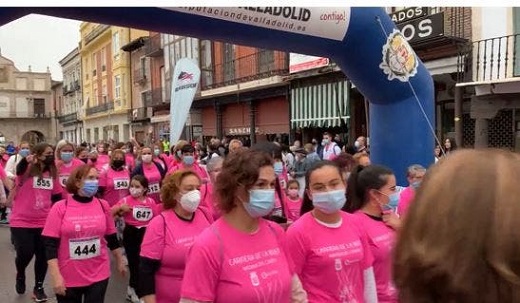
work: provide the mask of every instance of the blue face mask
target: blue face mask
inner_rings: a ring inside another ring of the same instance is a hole
[[[21,157],[25,158],[26,157],[30,154],[30,150],[25,148],[21,149],[18,153]]]
[[[154,151],[154,155],[157,156],[161,155],[160,154],[160,150],[159,149],[155,149]]]
[[[275,162],[274,165],[274,170],[276,175],[281,175],[283,172],[283,163],[281,162]]]
[[[61,160],[67,163],[71,162],[73,158],[73,152],[61,152],[60,154]]]
[[[341,210],[346,202],[345,188],[340,190],[335,190],[326,192],[312,193],[312,202],[314,207],[327,214],[332,214]]]
[[[382,210],[385,211],[394,211],[397,209],[399,202],[400,194],[397,192],[390,195],[386,195],[389,197],[389,200],[388,204],[386,204],[382,205]]]
[[[252,218],[259,218],[267,215],[271,212],[274,207],[275,195],[275,190],[273,189],[265,190],[258,189],[254,190],[249,190],[249,203],[244,202],[243,204],[246,211]]]
[[[194,162],[194,156],[184,156],[183,159],[183,163],[187,165],[192,165]]]
[[[412,188],[416,190],[420,187],[421,183],[421,181],[418,181],[414,182],[411,184]]]
[[[83,194],[87,196],[88,197],[92,197],[97,193],[98,189],[98,184],[99,186],[98,180],[85,180],[83,185],[82,190]]]

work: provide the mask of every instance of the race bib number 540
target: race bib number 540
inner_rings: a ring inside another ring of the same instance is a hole
[[[77,260],[81,260],[90,259],[96,257],[100,255],[100,238],[93,238],[91,239],[73,239],[69,240],[69,249],[70,259]]]

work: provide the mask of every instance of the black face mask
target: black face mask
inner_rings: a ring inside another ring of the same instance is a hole
[[[55,159],[54,155],[48,155],[48,157],[47,155],[43,161],[44,164],[48,166],[52,165],[53,164]]]
[[[125,163],[125,161],[123,160],[113,160],[112,166],[117,169],[121,168]]]
[[[95,163],[97,160],[97,158],[93,158],[89,160],[91,160],[91,162]]]
[[[78,159],[84,162],[86,164],[88,160],[88,158],[81,158],[83,159]]]

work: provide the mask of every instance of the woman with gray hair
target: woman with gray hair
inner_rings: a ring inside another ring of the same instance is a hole
[[[201,195],[201,202],[199,207],[204,208],[208,213],[212,214],[214,220],[216,220],[220,217],[220,213],[217,207],[213,190],[213,185],[215,184],[219,174],[221,170],[224,159],[223,157],[215,157],[210,159],[206,166],[206,169],[209,176],[209,182],[202,184],[200,189]]]
[[[397,212],[400,217],[404,217],[406,214],[410,205],[414,199],[416,190],[418,189],[424,176],[426,172],[426,168],[419,164],[415,164],[408,167],[407,172],[407,179],[410,185],[404,189],[400,194],[399,204],[398,205]]]

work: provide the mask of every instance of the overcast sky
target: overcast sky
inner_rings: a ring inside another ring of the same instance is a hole
[[[59,62],[62,59],[77,46],[80,39],[79,29],[80,21],[71,20],[37,15],[29,15],[2,26],[0,26],[0,42],[1,54],[14,62],[16,67],[20,70],[27,71],[30,64],[34,72],[45,72],[48,65],[49,66],[53,80],[62,80],[62,74]]]

